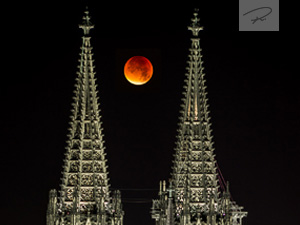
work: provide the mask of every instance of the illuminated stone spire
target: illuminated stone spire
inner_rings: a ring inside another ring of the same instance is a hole
[[[191,40],[191,45],[185,82],[184,91],[184,96],[179,126],[179,130],[177,140],[177,145],[172,176],[177,195],[181,194],[186,185],[189,205],[190,210],[204,210],[212,196],[216,201],[219,194],[219,189],[216,169],[216,165],[211,132],[212,133],[208,108],[208,102],[204,75],[204,71],[200,45],[200,38],[198,38],[199,31],[203,29],[199,24],[200,19],[196,10],[192,23],[188,28],[194,36]]]
[[[55,190],[51,190],[48,210],[47,215],[47,225],[61,225],[65,224],[78,225],[84,225],[88,224],[95,225],[104,225],[109,224],[122,225],[123,221],[123,213],[121,203],[120,191],[116,191],[112,198],[110,189],[103,136],[103,131],[97,94],[97,88],[94,68],[95,70],[91,43],[90,30],[94,27],[91,22],[88,10],[86,9],[82,24],[78,26],[83,30],[82,44],[74,94],[74,99],[70,125],[70,133],[68,136],[66,158],[62,174],[60,195],[58,198]]]
[[[198,10],[195,10],[192,20],[192,24],[188,26],[188,30],[192,31],[191,46],[189,50],[189,57],[183,95],[183,100],[176,145],[174,162],[171,175],[172,181],[170,184],[174,192],[174,200],[173,204],[175,208],[174,213],[175,225],[236,225],[241,223],[241,218],[246,215],[241,209],[228,199],[228,195],[220,193],[217,169],[212,138],[212,132],[208,107],[209,107],[205,82],[205,77],[202,57],[200,45],[199,31],[203,30],[199,23]],[[165,196],[153,201],[152,216],[159,225],[167,225],[163,220],[169,202],[168,193],[159,193]],[[232,222],[233,215],[234,210],[240,212],[235,224]],[[225,211],[226,207],[231,210]]]

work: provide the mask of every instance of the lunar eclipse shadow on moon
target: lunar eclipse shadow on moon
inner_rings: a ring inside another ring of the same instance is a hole
[[[131,84],[136,85],[143,85],[145,84],[152,78],[153,74],[153,68],[152,64],[149,59],[143,56],[134,56],[127,60],[127,61],[124,67],[124,74],[126,78]]]

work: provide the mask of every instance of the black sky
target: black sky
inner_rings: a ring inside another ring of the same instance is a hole
[[[291,45],[290,34],[281,27],[281,32],[238,32],[238,2],[217,4],[179,2],[167,6],[153,2],[137,4],[100,3],[96,1],[89,1],[89,7],[95,28],[91,32],[100,101],[100,105],[105,137],[111,188],[130,189],[157,189],[159,180],[169,178],[182,94],[184,76],[191,34],[187,30],[194,7],[200,8],[199,13],[204,30],[200,35],[207,83],[216,158],[224,176],[230,183],[231,192],[235,201],[249,212],[245,224],[266,225],[299,224],[297,213],[299,194],[297,183],[299,148],[299,78],[288,71]],[[2,198],[0,206],[3,224],[8,225],[22,224],[27,225],[45,224],[49,189],[59,187],[66,143],[68,125],[81,42],[82,31],[78,28],[85,6],[84,2],[70,4],[59,1],[44,1],[38,4],[24,3],[9,7],[11,17],[6,17],[2,31],[5,59],[2,66],[1,99],[2,106],[1,135],[3,139],[1,143]],[[123,190],[125,217],[125,225],[154,224],[150,217],[150,203],[132,203],[135,198],[150,200],[157,195],[156,190],[133,191]],[[146,86],[131,86],[123,77],[122,68],[126,60],[135,54],[147,57],[153,62],[154,72],[152,80]]]

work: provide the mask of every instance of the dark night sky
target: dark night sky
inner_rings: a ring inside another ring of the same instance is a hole
[[[89,5],[95,28],[91,33],[96,69],[110,180],[112,188],[131,189],[157,189],[159,180],[169,178],[182,94],[184,76],[191,34],[187,30],[194,7],[200,7],[199,13],[204,30],[200,35],[207,83],[216,158],[226,180],[230,181],[231,192],[235,201],[249,212],[245,225],[268,225],[299,224],[299,217],[296,218],[299,195],[297,180],[299,176],[298,161],[300,113],[299,76],[292,79],[292,73],[288,71],[288,53],[293,47],[288,38],[293,35],[282,27],[280,32],[238,32],[238,2],[209,5],[200,1],[196,4],[181,2],[166,6],[152,2],[138,4],[98,3],[90,1]],[[38,4],[25,3],[10,7],[10,16],[3,21],[2,34],[6,38],[2,43],[6,58],[2,67],[1,98],[3,116],[1,122],[1,144],[2,198],[0,206],[2,225],[36,225],[45,224],[49,189],[59,188],[67,136],[67,132],[82,35],[82,31],[77,26],[81,21],[85,3],[62,3],[58,1],[43,1]],[[136,204],[131,201],[136,198],[149,200],[156,196],[156,190],[133,191],[124,190],[125,225],[154,224],[150,217],[150,203]],[[131,86],[123,77],[122,70],[125,60],[134,55],[143,55],[152,61],[155,75],[146,86]]]

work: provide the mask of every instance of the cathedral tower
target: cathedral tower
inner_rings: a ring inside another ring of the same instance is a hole
[[[91,43],[90,30],[94,27],[90,20],[89,12],[85,10],[85,15],[82,23],[79,27],[83,30],[82,44],[78,69],[75,87],[72,113],[65,157],[59,194],[58,195],[56,190],[51,190],[49,196],[49,201],[47,213],[47,225],[122,225],[124,213],[122,209],[120,192],[115,190],[112,195],[110,189],[103,136],[103,130],[100,119],[100,115],[95,74],[95,70]]]
[[[208,107],[208,103],[200,44],[199,32],[204,28],[199,25],[199,20],[197,10],[195,10],[194,17],[191,25],[187,28],[192,32],[191,45],[184,88],[183,100],[176,146],[172,171],[170,182],[167,189],[166,182],[160,182],[159,199],[153,200],[152,213],[152,218],[156,220],[156,225],[238,225],[242,224],[242,218],[246,216],[248,212],[243,212],[241,207],[231,200],[229,190],[229,186],[227,183],[227,190],[221,191],[214,151],[211,131],[211,126]]]

